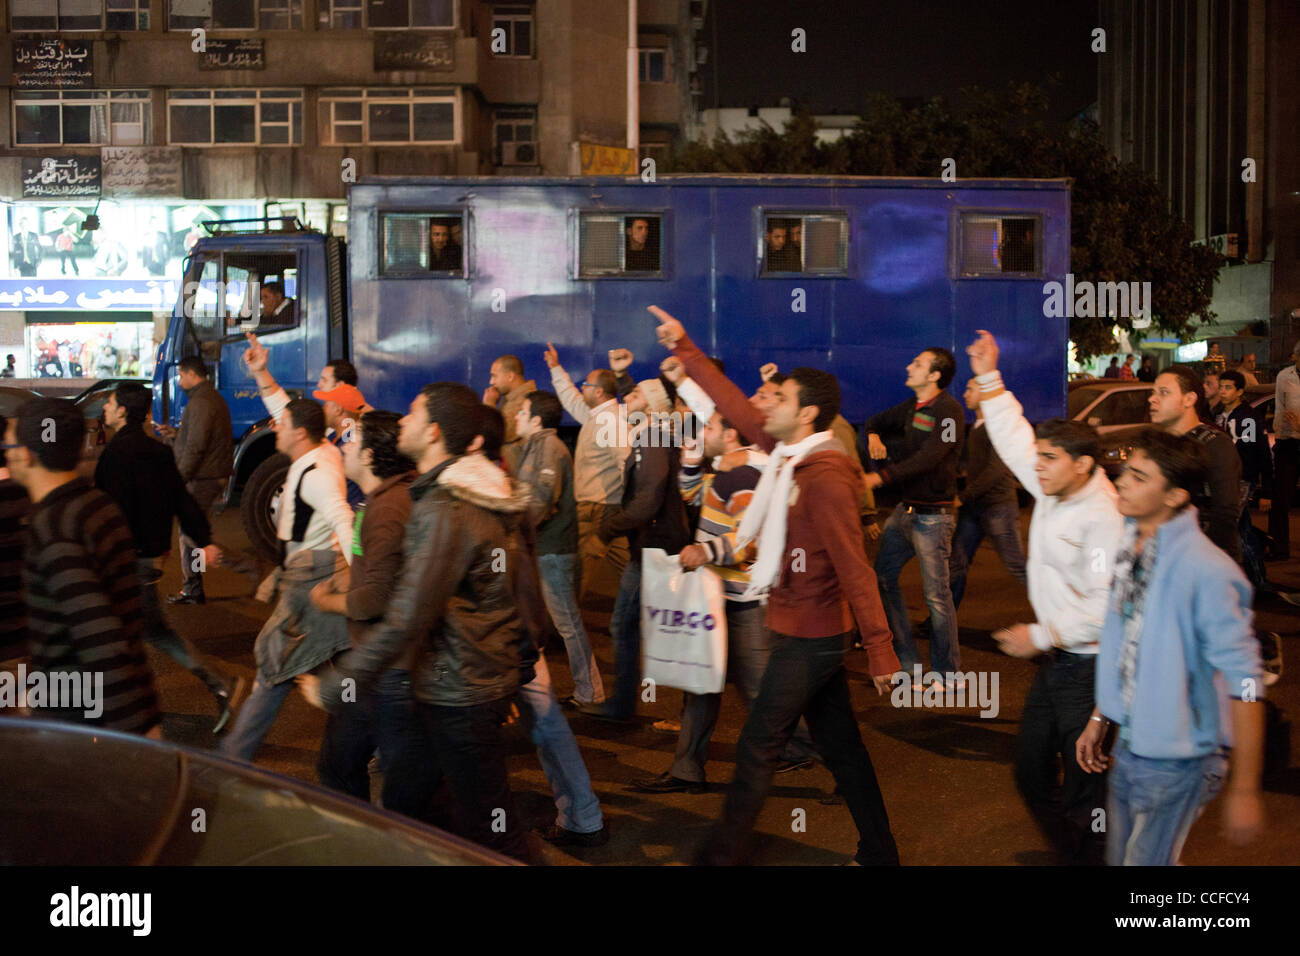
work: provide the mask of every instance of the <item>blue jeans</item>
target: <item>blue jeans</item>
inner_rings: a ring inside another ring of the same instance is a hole
[[[615,694],[606,704],[606,713],[617,718],[630,718],[635,714],[640,683],[641,645],[641,569],[640,553],[638,549],[623,572],[611,619],[610,628],[615,660]]]
[[[518,699],[531,713],[531,740],[537,747],[540,761],[554,794],[557,811],[556,825],[564,829],[580,833],[598,832],[604,824],[599,802],[592,788],[588,772],[576,741],[552,689],[545,657],[541,656],[536,663],[534,680],[520,688]]]
[[[954,608],[959,607],[964,594],[969,565],[984,537],[988,537],[1008,571],[1021,583],[1026,583],[1025,558],[1019,534],[1019,507],[1015,501],[997,503],[981,508],[962,507],[959,511],[954,532],[949,565],[951,590]]]
[[[266,684],[259,672],[249,696],[240,707],[234,725],[221,743],[219,750],[223,755],[251,762],[296,683],[291,679],[275,685]]]
[[[1110,773],[1107,822],[1107,864],[1112,865],[1168,866],[1177,864],[1187,834],[1205,806],[1218,794],[1227,772],[1227,757],[1221,753],[1187,759],[1153,759],[1133,755],[1122,741],[1116,741]]]
[[[545,554],[537,556],[543,597],[553,622],[565,645],[574,684],[574,696],[580,703],[599,703],[604,701],[605,693],[602,681],[577,603],[575,573],[577,558],[576,554]]]
[[[1242,504],[1239,519],[1239,533],[1242,557],[1242,567],[1256,591],[1260,590],[1267,582],[1267,578],[1263,552],[1260,546],[1260,540],[1252,521],[1249,504],[1254,491],[1254,484],[1250,482],[1242,482]]]
[[[944,674],[960,671],[960,652],[957,640],[956,612],[949,581],[951,545],[956,519],[953,514],[922,514],[909,512],[906,505],[900,503],[891,514],[881,533],[875,567],[882,601],[893,637],[893,645],[903,670],[910,672],[919,659],[899,581],[902,569],[914,555],[919,559],[925,599],[930,611],[931,629],[931,670]]]
[[[747,709],[753,709],[772,652],[773,635],[766,625],[766,607],[757,602],[739,609],[729,600],[726,609],[728,649],[727,672],[737,686]],[[722,694],[695,694],[686,692],[684,701],[674,762],[669,773],[679,779],[702,783],[706,781],[705,770],[709,745],[720,711]],[[801,761],[816,755],[806,723],[802,718],[781,757],[788,761]]]

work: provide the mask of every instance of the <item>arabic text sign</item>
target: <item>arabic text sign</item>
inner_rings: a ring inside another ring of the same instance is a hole
[[[636,175],[636,164],[633,151],[627,148],[604,146],[594,144],[580,143],[581,161],[581,174],[586,175]]]
[[[100,156],[93,155],[69,155],[54,157],[22,156],[21,165],[24,198],[98,197],[101,193],[101,167]]]
[[[78,279],[21,279],[0,279],[0,310],[55,310],[66,311],[80,308],[97,311],[125,310],[134,311],[148,310],[171,312],[177,299],[178,283],[172,280],[92,278]]]
[[[210,38],[206,40],[206,49],[199,54],[199,69],[203,71],[228,70],[262,70],[266,68],[265,43],[264,39],[216,39]]]
[[[89,42],[54,39],[13,40],[13,68],[15,84],[19,89],[80,89],[93,87],[92,47]]]
[[[111,196],[183,196],[182,160],[180,147],[106,147],[101,149],[103,190]]]
[[[455,50],[453,37],[440,34],[421,35],[417,33],[405,34],[376,34],[374,41],[374,71],[403,71],[416,70],[448,72],[455,70]]]

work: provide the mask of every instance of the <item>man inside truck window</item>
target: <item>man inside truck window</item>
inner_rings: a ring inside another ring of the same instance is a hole
[[[786,219],[768,219],[766,243],[765,269],[769,272],[799,272],[802,266],[800,250],[789,242],[789,231]]]
[[[430,222],[430,244],[429,267],[431,271],[462,272],[463,264],[462,246],[452,240],[451,229],[451,221],[444,219],[435,219]]]
[[[296,303],[294,299],[285,297],[283,284],[276,281],[263,283],[260,290],[260,296],[262,309],[259,326],[293,326],[296,321]]]
[[[625,261],[624,270],[630,272],[656,272],[660,269],[658,245],[650,241],[650,221],[642,216],[628,220],[625,230],[626,238]]]

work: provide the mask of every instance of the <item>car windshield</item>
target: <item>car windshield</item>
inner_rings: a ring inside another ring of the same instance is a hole
[[[1091,387],[1081,387],[1069,392],[1067,404],[1068,418],[1074,419],[1103,393],[1106,389]]]

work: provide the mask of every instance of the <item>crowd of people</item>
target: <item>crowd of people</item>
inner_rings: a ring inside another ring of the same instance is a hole
[[[997,341],[984,331],[970,347],[964,406],[949,392],[959,361],[944,347],[925,348],[905,369],[910,398],[865,422],[866,468],[833,375],[819,369],[762,367],[760,388],[748,397],[667,312],[651,306],[667,356],[657,376],[633,382],[630,351],[618,350],[577,384],[550,343],[543,354],[552,390],[539,389],[516,355],[498,357],[483,395],[456,381],[425,385],[402,411],[370,408],[350,361],[330,360],[310,397],[292,399],[267,371],[267,350],[250,332],[245,360],[273,423],[276,447],[290,462],[275,528],[281,559],[256,593],[274,609],[254,640],[255,680],[241,707],[243,680],[220,672],[168,625],[155,591],[176,521],[183,585],[171,604],[204,604],[203,571],[223,561],[259,580],[256,567],[213,541],[209,517],[233,465],[229,411],[198,357],[181,361],[180,384],[189,397],[178,431],[151,425],[148,390],[126,382],[104,406],[113,435],[90,482],[75,472],[85,423],[70,401],[34,398],[4,425],[6,467],[0,478],[0,660],[29,654],[34,670],[105,672],[104,727],[161,737],[160,708],[143,642],[166,652],[205,683],[217,702],[221,753],[252,762],[295,686],[328,712],[317,764],[322,784],[367,801],[373,761],[382,773],[382,806],[426,822],[445,781],[459,834],[522,860],[538,857],[513,805],[503,726],[522,718],[554,795],[556,816],[540,837],[577,850],[607,843],[609,830],[568,716],[633,724],[641,690],[642,552],[662,548],[688,570],[712,567],[724,585],[729,674],[748,709],[722,813],[694,860],[715,865],[744,863],[774,775],[824,762],[859,832],[853,865],[899,863],[884,798],[852,704],[845,654],[860,647],[877,694],[943,695],[975,676],[963,670],[957,623],[970,562],[985,536],[1027,594],[1036,622],[1009,623],[993,634],[1003,653],[1041,661],[1020,720],[1014,780],[1062,864],[1175,864],[1191,824],[1224,783],[1228,834],[1246,842],[1262,829],[1263,690],[1281,674],[1280,639],[1254,630],[1252,600],[1270,589],[1247,503],[1263,486],[1285,526],[1300,447],[1300,378],[1292,367],[1279,376],[1275,450],[1241,401],[1242,375],[1222,372],[1213,415],[1197,374],[1176,366],[1154,377],[1150,426],[1135,439],[1123,474],[1111,484],[1094,427],[1057,418],[1032,427],[999,371]],[[685,694],[672,766],[629,787],[641,793],[701,793],[723,694]],[[618,582],[610,628],[615,668],[607,690],[581,610],[585,594],[602,574]],[[924,669],[899,580],[915,557],[923,586],[930,667]],[[552,631],[560,637],[574,692],[558,699],[543,651]],[[1034,500],[1026,553],[1020,538],[1016,481]],[[874,495],[883,488],[900,500],[881,526]],[[557,434],[565,412],[580,425],[573,452]],[[40,715],[86,720],[67,708]]]

